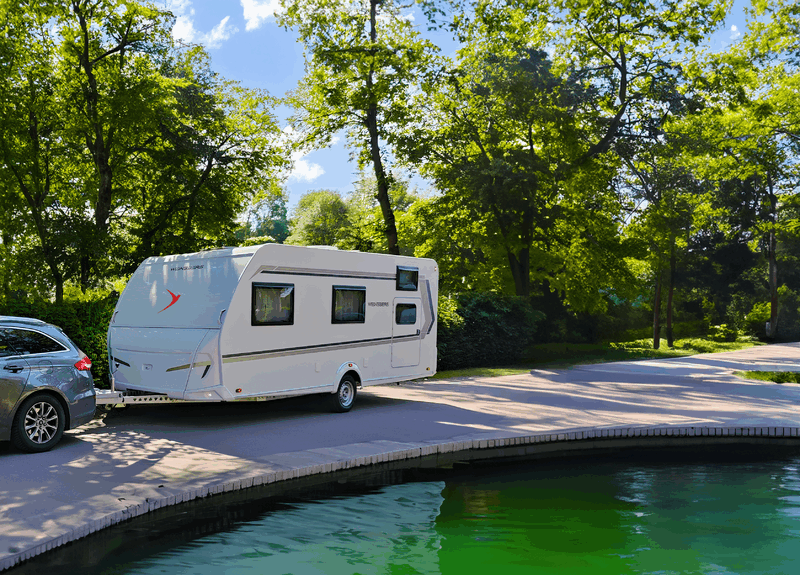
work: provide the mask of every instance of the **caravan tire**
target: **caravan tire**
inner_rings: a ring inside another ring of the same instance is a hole
[[[357,390],[357,385],[355,379],[350,374],[343,376],[336,393],[331,396],[333,411],[341,413],[350,411],[355,401]]]

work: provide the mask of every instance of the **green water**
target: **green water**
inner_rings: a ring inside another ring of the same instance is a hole
[[[724,574],[800,574],[800,458],[775,461],[729,464],[636,464],[598,460],[519,466],[498,466],[488,471],[474,470],[440,480],[390,485],[361,495],[300,502],[235,525],[226,531],[198,538],[159,553],[103,567],[97,572],[123,574],[356,574],[582,574],[673,573]]]

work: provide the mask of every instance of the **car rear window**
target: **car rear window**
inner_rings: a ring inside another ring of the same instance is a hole
[[[2,331],[2,337],[0,341],[5,344],[17,354],[24,355],[68,351],[68,348],[47,335],[37,331],[18,328],[7,328]],[[5,353],[0,350],[0,354]],[[4,355],[13,355],[7,353]]]

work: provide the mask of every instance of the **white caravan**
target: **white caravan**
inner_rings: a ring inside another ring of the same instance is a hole
[[[126,395],[161,394],[174,400],[219,401],[330,393],[335,410],[346,411],[352,406],[358,387],[403,381],[433,375],[436,370],[436,305],[438,294],[438,268],[434,260],[313,247],[266,244],[258,246],[220,249],[196,253],[148,258],[137,268],[120,297],[108,330],[108,347],[113,389]]]

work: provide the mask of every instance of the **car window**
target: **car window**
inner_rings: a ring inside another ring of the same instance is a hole
[[[12,348],[5,337],[5,330],[0,330],[0,358],[13,355],[17,355],[16,351]]]
[[[3,331],[8,346],[18,354],[25,355],[30,354],[49,353],[63,351],[67,351],[67,348],[52,338],[40,332],[36,331],[18,328],[8,328]]]

